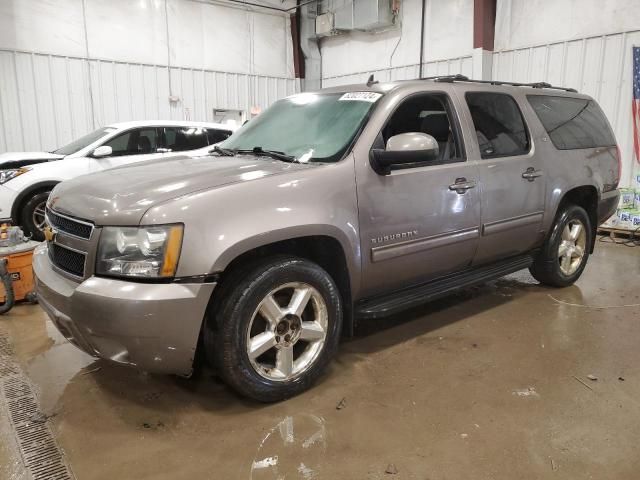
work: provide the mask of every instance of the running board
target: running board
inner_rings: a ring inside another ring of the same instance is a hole
[[[379,296],[362,300],[356,303],[355,313],[358,318],[376,318],[388,316],[409,308],[414,307],[447,295],[455,291],[466,288],[492,280],[529,267],[533,262],[534,257],[531,253],[488,265],[467,270],[425,283]]]

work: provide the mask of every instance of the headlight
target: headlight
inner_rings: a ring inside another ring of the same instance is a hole
[[[0,170],[0,185],[5,183],[14,178],[30,170],[30,168],[22,167],[23,168],[13,169]]]
[[[166,225],[162,226],[139,227],[104,227],[100,239],[96,269],[96,274],[121,277],[164,278],[173,277],[176,271],[182,243],[183,225]]]

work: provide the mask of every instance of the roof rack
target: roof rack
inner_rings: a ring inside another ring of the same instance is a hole
[[[460,74],[456,74],[454,75],[449,75],[425,77],[420,78],[420,80],[431,80],[439,82],[443,82],[452,83],[456,81],[468,82],[495,85],[503,85],[525,87],[536,88],[540,89],[544,88],[561,90],[569,92],[577,93],[577,90],[573,88],[554,86],[548,83],[544,82],[523,83],[491,80],[474,80]]]

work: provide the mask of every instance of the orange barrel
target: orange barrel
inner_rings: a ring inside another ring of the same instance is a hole
[[[40,242],[31,241],[26,242],[22,242],[16,245],[8,247],[0,247],[0,258],[7,258],[7,269],[11,276],[15,297],[15,301],[24,300],[27,294],[34,291],[34,283],[32,269],[32,263],[33,251]],[[0,282],[0,304],[5,301],[4,288]]]

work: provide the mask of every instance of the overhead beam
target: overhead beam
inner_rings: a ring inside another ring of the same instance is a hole
[[[473,37],[473,76],[478,79],[487,80],[492,79],[492,65],[495,34],[496,6],[496,0],[474,0]]]
[[[474,28],[473,37],[473,48],[481,48],[488,51],[493,51],[494,47],[496,8],[496,0],[474,0],[474,19],[473,24]]]
[[[424,40],[425,22],[426,0],[422,0],[421,9],[421,16],[420,37],[419,60],[419,78],[423,77],[424,48]]]
[[[293,51],[293,58],[295,77],[298,78],[305,78],[305,60],[303,51],[301,46],[300,31],[300,26],[301,14],[300,9],[297,9],[295,13],[290,15],[292,43]]]

